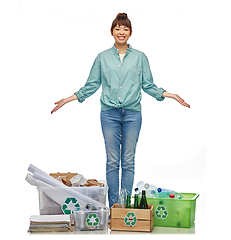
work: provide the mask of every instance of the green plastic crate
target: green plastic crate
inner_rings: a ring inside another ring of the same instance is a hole
[[[153,204],[154,206],[154,226],[171,227],[186,228],[190,228],[192,224],[193,224],[195,220],[196,200],[199,196],[199,194],[193,193],[182,193],[183,197],[182,199],[175,199],[153,198],[147,198],[147,203],[149,204]]]

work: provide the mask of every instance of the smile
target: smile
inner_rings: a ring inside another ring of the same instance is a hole
[[[125,36],[119,36],[118,39],[120,40],[124,40],[125,38]]]

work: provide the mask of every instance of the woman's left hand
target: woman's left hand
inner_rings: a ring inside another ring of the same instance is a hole
[[[167,92],[163,92],[162,98],[163,97],[167,97],[175,99],[177,101],[182,105],[187,107],[190,108],[190,105],[185,102],[181,97],[176,94],[169,93]]]
[[[176,94],[172,94],[175,95],[172,97],[182,105],[187,107],[190,108],[190,105],[185,102],[181,97]]]

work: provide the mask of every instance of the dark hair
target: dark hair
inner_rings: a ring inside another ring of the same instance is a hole
[[[123,25],[129,28],[130,29],[130,33],[132,33],[132,29],[131,22],[128,18],[126,13],[121,13],[117,14],[116,18],[113,20],[111,28],[111,33],[113,36],[113,30],[117,25],[118,24],[119,26]]]

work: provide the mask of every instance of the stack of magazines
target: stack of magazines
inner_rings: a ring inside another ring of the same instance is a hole
[[[30,219],[30,224],[28,232],[32,233],[39,232],[72,232],[73,230],[71,224],[71,215],[32,215]]]

